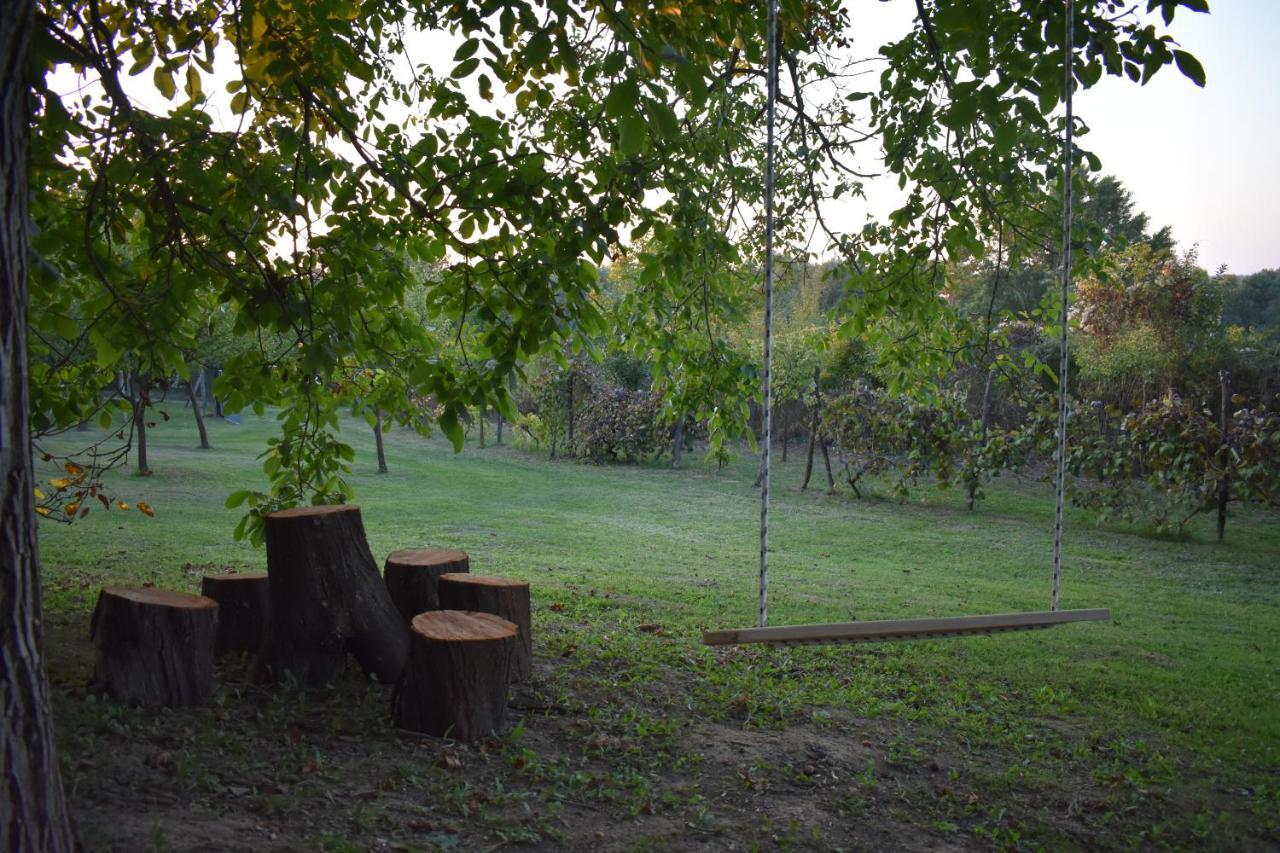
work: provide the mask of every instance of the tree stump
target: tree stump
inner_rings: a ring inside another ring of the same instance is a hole
[[[508,670],[518,632],[517,625],[492,614],[437,610],[419,614],[411,621],[409,662],[393,696],[393,717],[398,727],[442,737],[446,736],[469,742],[489,735],[500,727],[505,713]]]
[[[215,641],[218,621],[218,603],[209,597],[144,587],[140,588],[106,588],[101,591],[91,622],[90,637],[97,649],[93,685],[119,700],[136,704],[176,707],[198,704],[206,698],[213,686]]]
[[[269,614],[264,642],[256,665],[259,679],[277,679],[290,675],[308,686],[329,685],[338,674],[349,651],[368,675],[394,685],[403,670],[408,651],[409,633],[381,579],[366,540],[359,508],[351,504],[292,508],[268,514],[264,517],[269,584]]]
[[[441,609],[438,587],[438,578],[445,573],[469,573],[469,558],[465,551],[453,549],[403,549],[388,555],[385,565],[385,581],[391,597],[407,625],[417,615],[427,611]]]
[[[519,633],[511,664],[510,677],[511,681],[523,681],[532,674],[532,659],[530,589],[527,581],[490,576],[467,574],[445,574],[440,577],[440,599],[442,607],[453,610],[477,611],[496,615],[515,624]]]
[[[219,603],[216,651],[220,654],[231,652],[258,651],[262,646],[269,609],[269,582],[267,573],[236,573],[203,576],[201,593]]]

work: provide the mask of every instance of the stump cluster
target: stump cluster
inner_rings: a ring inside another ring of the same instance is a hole
[[[146,587],[102,589],[89,631],[97,653],[93,684],[112,696],[131,703],[174,706],[199,704],[213,688],[215,653],[255,652],[254,671],[259,680],[291,678],[307,686],[327,685],[335,679],[350,653],[369,676],[393,685],[392,710],[396,725],[412,730],[469,741],[490,735],[502,725],[508,681],[527,678],[531,671],[531,629],[529,583],[471,573],[467,553],[452,549],[405,549],[388,555],[383,578],[369,549],[357,506],[298,507],[268,514],[264,519],[268,572],[204,576],[201,596]]]

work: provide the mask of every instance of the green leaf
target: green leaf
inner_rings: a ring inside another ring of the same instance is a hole
[[[238,490],[231,493],[226,500],[224,504],[225,508],[234,508],[239,506],[249,499],[254,494],[249,490]]]
[[[479,45],[479,40],[475,38],[469,38],[457,50],[453,58],[455,62],[462,62],[472,57],[477,52]]]
[[[1199,60],[1191,54],[1185,51],[1174,49],[1173,54],[1175,62],[1180,72],[1200,87],[1204,87],[1206,82],[1205,72]]]
[[[618,150],[622,155],[627,156],[638,154],[643,150],[646,140],[646,127],[642,117],[633,114],[620,119],[618,125]]]
[[[459,63],[453,70],[451,76],[456,79],[465,78],[475,72],[479,64],[479,58],[472,58]]]

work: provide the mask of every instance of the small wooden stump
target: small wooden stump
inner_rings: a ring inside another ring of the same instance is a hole
[[[393,601],[407,624],[419,613],[441,609],[438,587],[438,578],[445,573],[469,573],[469,558],[465,551],[453,549],[405,549],[391,553],[385,563],[385,581]]]
[[[266,572],[238,573],[203,576],[201,594],[217,601],[219,605],[216,651],[220,654],[231,652],[258,651],[262,645],[269,608],[269,581]]]
[[[219,604],[209,597],[145,587],[141,588],[106,588],[101,591],[91,622],[90,637],[97,647],[93,686],[124,702],[174,707],[198,704],[205,699],[213,687],[215,643]]]
[[[419,614],[412,619],[409,662],[393,696],[393,714],[396,725],[402,728],[470,742],[489,735],[500,727],[505,713],[508,670],[518,631],[516,625],[492,614],[437,610]]]
[[[269,585],[269,613],[265,639],[257,663],[258,677],[278,679],[290,674],[305,685],[318,686],[332,684],[350,652],[368,674],[387,684],[395,684],[404,669],[410,634],[389,596],[367,544],[359,508],[350,504],[290,508],[264,516]]]
[[[510,677],[511,681],[523,681],[532,674],[532,658],[530,588],[527,581],[491,576],[467,574],[445,574],[440,577],[440,598],[442,607],[453,610],[476,611],[497,615],[517,625],[519,634],[511,666]]]

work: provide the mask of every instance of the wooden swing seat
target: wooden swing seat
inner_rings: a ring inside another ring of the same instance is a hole
[[[1001,632],[1046,629],[1060,624],[1084,621],[1110,621],[1109,609],[1077,609],[932,618],[921,618],[732,629],[711,631],[704,634],[703,641],[706,645],[731,645],[755,643],[780,644],[866,642],[992,634]]]

